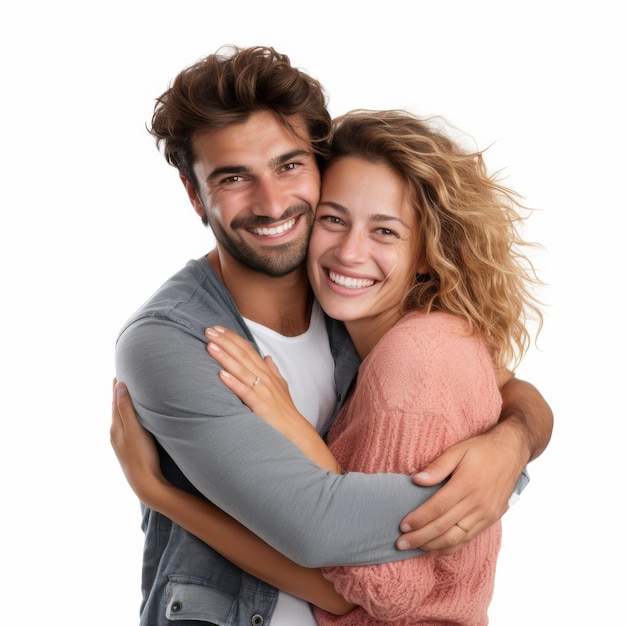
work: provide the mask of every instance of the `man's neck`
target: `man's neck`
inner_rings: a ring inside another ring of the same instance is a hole
[[[297,336],[304,333],[309,327],[313,300],[304,265],[298,270],[286,276],[278,278],[257,272],[241,265],[226,254],[222,254],[215,248],[207,257],[228,290],[242,316],[286,336]]]

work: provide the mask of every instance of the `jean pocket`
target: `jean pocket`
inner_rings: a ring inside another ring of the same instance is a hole
[[[192,620],[214,624],[220,626],[225,626],[232,623],[232,615],[236,608],[236,599],[230,594],[197,580],[186,577],[170,578],[166,591],[167,604],[166,609],[166,618],[171,621]]]

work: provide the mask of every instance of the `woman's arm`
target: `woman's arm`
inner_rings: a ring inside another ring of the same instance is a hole
[[[314,604],[334,614],[345,614],[355,607],[343,599],[322,575],[320,570],[302,567],[286,558],[221,510],[207,501],[173,486],[166,480],[160,471],[158,453],[153,438],[138,422],[125,384],[114,382],[114,393],[110,434],[111,443],[129,484],[142,502],[154,510],[164,515],[209,545],[233,563],[250,574],[280,589]]]
[[[308,421],[298,411],[291,398],[287,384],[270,355],[262,358],[249,342],[233,331],[220,327],[206,329],[209,354],[218,362],[223,369],[220,373],[221,381],[232,391],[254,412],[292,441],[296,445],[314,462],[321,467],[335,473],[343,473],[342,469],[322,438]]]

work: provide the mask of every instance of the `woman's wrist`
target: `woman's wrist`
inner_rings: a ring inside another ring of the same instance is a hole
[[[164,513],[163,509],[168,501],[168,497],[171,497],[171,493],[174,489],[170,483],[166,481],[164,477],[150,474],[151,475],[144,475],[139,479],[128,480],[138,498],[144,505],[160,513]]]

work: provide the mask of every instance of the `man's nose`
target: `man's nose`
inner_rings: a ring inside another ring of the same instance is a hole
[[[280,218],[283,214],[288,204],[285,199],[284,191],[279,182],[272,179],[261,179],[255,184],[252,210],[255,215],[270,217],[276,219]]]

